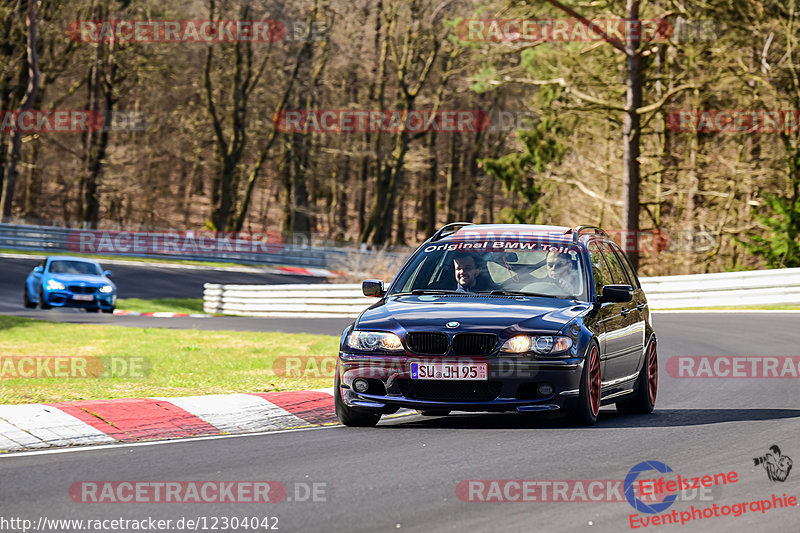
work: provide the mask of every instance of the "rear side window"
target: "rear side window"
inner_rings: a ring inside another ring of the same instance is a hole
[[[602,243],[603,256],[604,256],[609,266],[614,284],[624,284],[626,285],[631,284],[626,273],[619,260],[607,243]]]
[[[613,283],[611,273],[596,242],[591,242],[588,247],[595,287],[596,294],[602,294],[602,287]]]
[[[626,255],[621,250],[617,245],[612,243],[608,245],[616,254],[629,279],[635,290],[641,287],[638,279]]]

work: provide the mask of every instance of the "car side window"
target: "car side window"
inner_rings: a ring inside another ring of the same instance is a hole
[[[604,256],[609,266],[614,284],[622,284],[629,285],[631,283],[620,262],[613,251],[607,243],[602,243],[603,256]]]
[[[602,287],[613,283],[611,273],[596,242],[591,242],[588,246],[596,293],[598,295],[602,295]]]
[[[612,243],[608,246],[614,251],[626,273],[634,289],[640,288],[641,286],[637,277],[632,267],[628,258],[617,245]]]

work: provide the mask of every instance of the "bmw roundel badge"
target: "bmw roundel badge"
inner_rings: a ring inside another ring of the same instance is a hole
[[[455,321],[451,321],[446,324],[446,327],[451,328],[457,328],[460,324],[460,323]]]

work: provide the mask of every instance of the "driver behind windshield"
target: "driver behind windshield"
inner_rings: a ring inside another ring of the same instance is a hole
[[[489,292],[496,288],[490,279],[484,263],[475,254],[465,253],[457,253],[454,257],[455,276],[457,283],[456,291],[460,292]]]
[[[581,286],[579,274],[569,254],[565,252],[560,252],[555,248],[551,248],[548,252],[546,257],[547,273],[547,278],[557,285],[566,292],[571,295],[577,294],[580,290]]]

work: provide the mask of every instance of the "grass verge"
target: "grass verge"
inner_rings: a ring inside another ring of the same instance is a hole
[[[339,340],[336,336],[263,332],[207,331],[124,327],[118,326],[64,324],[0,315],[0,404],[32,403],[134,397],[199,395],[222,393],[279,391],[331,387],[334,378],[319,369],[329,368],[337,353]],[[123,374],[107,377],[38,377],[28,378],[10,377],[21,368],[16,357],[68,356],[87,358],[102,358],[109,369],[111,357],[116,362],[144,361],[145,372],[137,371],[131,377]],[[329,360],[327,365],[313,366],[318,371],[304,372],[304,377],[287,377],[281,364],[282,358],[298,356]]]
[[[203,306],[203,298],[198,298],[194,299],[190,298],[180,299],[151,299],[125,298],[117,300],[116,308],[122,310],[140,312],[168,312],[179,313],[200,314],[204,313]]]

